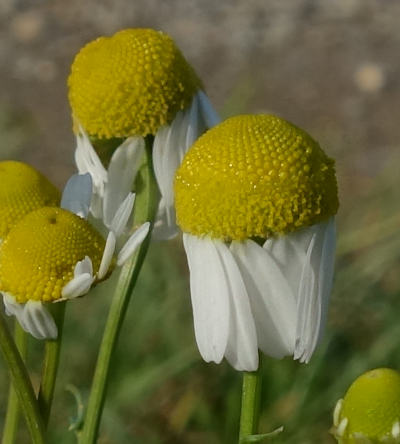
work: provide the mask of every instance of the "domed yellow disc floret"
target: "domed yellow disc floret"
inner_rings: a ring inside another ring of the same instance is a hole
[[[159,127],[172,121],[176,113],[189,105],[194,95],[202,84],[170,37],[163,33],[150,29],[128,29],[119,32],[111,37],[101,37],[84,46],[74,60],[68,82],[70,103],[74,115],[89,135],[101,138],[124,137],[139,135],[155,134]]]
[[[44,206],[54,206],[59,204],[60,198],[60,193],[43,175],[33,168],[26,164],[14,161],[1,161],[0,166],[0,239],[4,238],[12,226],[18,222],[27,214],[32,211]]]
[[[400,432],[400,373],[394,370],[386,368],[382,368],[366,372],[354,381],[344,397],[339,419],[347,418],[347,426],[341,441],[344,444],[350,444],[357,443],[357,440],[353,438],[353,434],[361,434],[374,442],[385,442],[381,439],[390,439],[393,435],[393,430]]]
[[[256,237],[265,239],[274,234],[290,232],[325,220],[336,213],[338,208],[337,187],[333,160],[327,157],[318,144],[306,133],[283,119],[270,115],[244,115],[231,118],[208,131],[190,148],[176,174],[175,189],[177,220],[183,231],[200,236],[205,235],[229,241]]]
[[[105,245],[105,241],[97,231],[85,220],[68,211],[58,208],[45,207],[30,213],[11,230],[5,239],[0,250],[0,291],[12,294],[20,304],[29,300],[48,301],[53,301],[61,298],[61,290],[73,277],[74,268],[77,262],[82,260],[88,255],[92,261],[94,273],[98,271]]]

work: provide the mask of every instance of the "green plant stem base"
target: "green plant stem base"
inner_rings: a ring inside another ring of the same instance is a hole
[[[79,440],[80,444],[92,444],[96,443],[106,393],[108,376],[113,353],[117,343],[119,334],[131,296],[150,243],[151,231],[133,256],[124,266],[123,266],[112,301],[101,344],[91,389],[84,423]],[[152,139],[146,138],[145,162],[140,170],[136,183],[136,195],[133,225],[137,226],[147,221],[153,222],[157,212],[159,196],[158,187],[154,175],[152,161]]]

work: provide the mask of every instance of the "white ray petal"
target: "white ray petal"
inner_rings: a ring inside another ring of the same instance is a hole
[[[161,198],[159,204],[155,223],[152,232],[152,238],[155,240],[168,240],[173,238],[179,233],[179,229],[176,224],[176,217],[175,212],[173,207],[169,206],[167,207],[165,204],[164,198]]]
[[[228,345],[225,352],[225,356],[232,366],[239,371],[255,371],[258,367],[258,349],[256,329],[248,295],[240,271],[231,251],[224,242],[214,242],[216,248],[222,261],[225,275],[225,280],[229,286],[230,308],[230,319]]]
[[[149,231],[150,227],[150,222],[145,222],[132,234],[128,240],[124,245],[118,255],[117,260],[117,265],[120,266],[124,264],[134,253],[138,247],[139,247],[146,237]]]
[[[230,307],[229,287],[221,258],[215,245],[215,241],[205,238],[203,239],[184,233],[183,239],[190,271],[190,286],[193,311],[195,335],[199,350],[203,358],[207,362],[213,361],[217,363],[221,362],[227,346],[229,329]]]
[[[115,214],[109,227],[108,228],[113,231],[117,239],[119,238],[125,229],[130,216],[132,212],[135,199],[135,193],[129,193],[120,205],[117,210]]]
[[[21,316],[20,323],[23,329],[31,334],[38,339],[53,339],[57,338],[57,327],[53,318],[42,302],[32,300],[25,303]]]
[[[231,249],[237,261],[246,286],[255,320],[259,346],[262,351],[268,355],[277,358],[292,354],[294,350],[295,342],[296,316],[296,301],[286,278],[275,261],[268,252],[253,241],[249,240],[245,242],[231,242]]]
[[[144,149],[144,139],[141,137],[130,137],[123,142],[115,151],[111,159],[108,170],[108,181],[105,187],[103,210],[103,218],[106,226],[109,226],[117,210],[127,195],[132,189],[133,183],[140,165]]]
[[[81,217],[86,219],[88,215],[92,194],[92,180],[89,172],[84,174],[75,174],[69,179],[63,191],[60,207],[75,213]]]
[[[93,266],[90,257],[86,256],[85,257],[82,261],[77,262],[77,263],[74,270],[74,275],[76,276],[82,274],[89,273],[87,274],[93,275]]]
[[[220,118],[214,109],[207,95],[203,91],[199,90],[197,94],[198,100],[199,98],[200,111],[204,120],[205,124],[207,128],[211,128],[221,122]]]
[[[88,173],[91,175],[96,192],[102,196],[104,195],[104,186],[107,181],[107,172],[92,145],[89,138],[83,129],[81,127],[77,136],[77,147],[75,153],[75,160],[80,174]]]
[[[105,277],[108,271],[113,258],[116,246],[116,238],[114,233],[111,230],[108,234],[100,266],[97,275],[97,279],[101,280]]]
[[[313,234],[307,250],[306,258],[302,266],[302,276],[300,282],[298,296],[298,310],[297,343],[294,358],[298,359],[302,362],[308,362],[315,348],[322,333],[325,322],[329,300],[332,282],[334,265],[335,245],[335,230],[334,219],[332,218],[327,222],[318,224],[313,226],[308,229]]]
[[[94,281],[92,261],[87,255],[82,261],[77,262],[74,271],[74,275],[73,279],[64,286],[61,293],[63,298],[70,299],[78,297],[83,295],[87,293],[90,289]]]
[[[5,311],[7,316],[15,316],[18,320],[22,312],[23,308],[23,304],[18,303],[15,298],[15,297],[10,294],[6,293],[2,293],[3,297],[3,302],[5,307]]]
[[[193,99],[189,109],[187,124],[186,134],[184,146],[184,155],[188,150],[199,136],[199,101],[197,93]]]

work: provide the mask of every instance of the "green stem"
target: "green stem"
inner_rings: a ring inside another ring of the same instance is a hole
[[[80,438],[80,444],[92,444],[97,442],[97,436],[106,394],[108,377],[112,358],[132,292],[134,288],[150,242],[150,233],[133,256],[123,267],[113,297],[100,348],[90,394],[83,428]],[[133,224],[136,226],[146,221],[153,222],[156,214],[159,198],[157,185],[154,177],[151,154],[152,146],[152,140],[146,139],[146,162],[139,172],[137,183],[134,219]]]
[[[242,398],[240,423],[239,442],[240,443],[244,442],[247,436],[257,434],[259,418],[260,408],[261,375],[261,365],[260,363],[258,370],[254,372],[244,372],[243,375]]]
[[[43,363],[41,383],[39,391],[38,400],[39,407],[45,428],[47,427],[55,388],[61,345],[64,320],[66,304],[65,302],[58,302],[60,303],[52,304],[51,311],[58,330],[58,337],[54,340],[47,340],[45,347],[45,355]]]
[[[3,356],[9,368],[11,376],[12,383],[17,393],[20,404],[25,417],[33,444],[45,444],[45,429],[40,414],[37,401],[35,395],[28,373],[5,321],[4,315],[0,312],[0,345]]]
[[[17,394],[12,384],[11,385],[9,391],[7,411],[3,431],[2,444],[13,444],[16,438],[20,417],[20,408]],[[15,343],[22,359],[25,360],[27,352],[27,334],[21,327],[17,320],[15,322],[15,326],[14,337]]]

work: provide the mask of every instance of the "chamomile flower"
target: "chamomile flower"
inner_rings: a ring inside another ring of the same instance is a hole
[[[337,402],[334,412],[334,425],[332,432],[340,444],[376,444],[381,443],[391,444],[400,443],[400,372],[387,368],[381,368],[366,372],[354,381],[343,398]]]
[[[59,191],[54,185],[50,183],[46,177],[32,167],[24,163],[15,161],[0,161],[0,180],[1,184],[0,191],[0,243],[14,225],[30,212],[44,206],[54,206],[59,204],[61,196]]]
[[[333,162],[307,133],[282,119],[271,115],[244,115],[228,119],[207,132],[190,148],[176,174],[175,183],[175,199],[178,224],[181,228],[190,271],[190,284],[196,340],[201,354],[205,361],[218,363],[225,357],[237,370],[254,371],[258,366],[258,349],[275,358],[291,355],[303,362],[308,362],[315,348],[322,331],[331,288],[335,247],[335,231],[334,216],[338,209],[337,187]]]
[[[69,99],[72,110],[75,130],[77,135],[76,163],[80,173],[90,172],[94,183],[94,199],[91,209],[95,216],[107,219],[109,205],[117,206],[131,189],[144,145],[144,136],[153,135],[153,164],[161,195],[159,210],[159,222],[155,225],[160,237],[168,238],[176,234],[175,215],[173,204],[173,180],[175,172],[187,150],[200,134],[218,122],[218,118],[202,88],[201,81],[168,35],[151,29],[125,29],[110,37],[101,37],[87,44],[75,57],[68,82],[69,88]],[[101,159],[100,146],[104,141],[116,142],[122,142],[115,151],[107,171]]]
[[[15,224],[4,238],[0,250],[0,287],[7,314],[16,316],[23,329],[38,339],[53,338],[57,337],[57,328],[53,319],[46,307],[47,304],[76,298],[87,293],[93,285],[105,279],[116,265],[122,265],[134,252],[147,235],[150,223],[145,223],[134,232],[120,249],[118,242],[126,229],[126,225],[133,207],[134,195],[130,193],[117,210],[111,223],[106,240],[86,219],[91,199],[92,182],[90,174],[73,176],[66,185],[61,202],[61,207],[47,206],[32,211]]]

